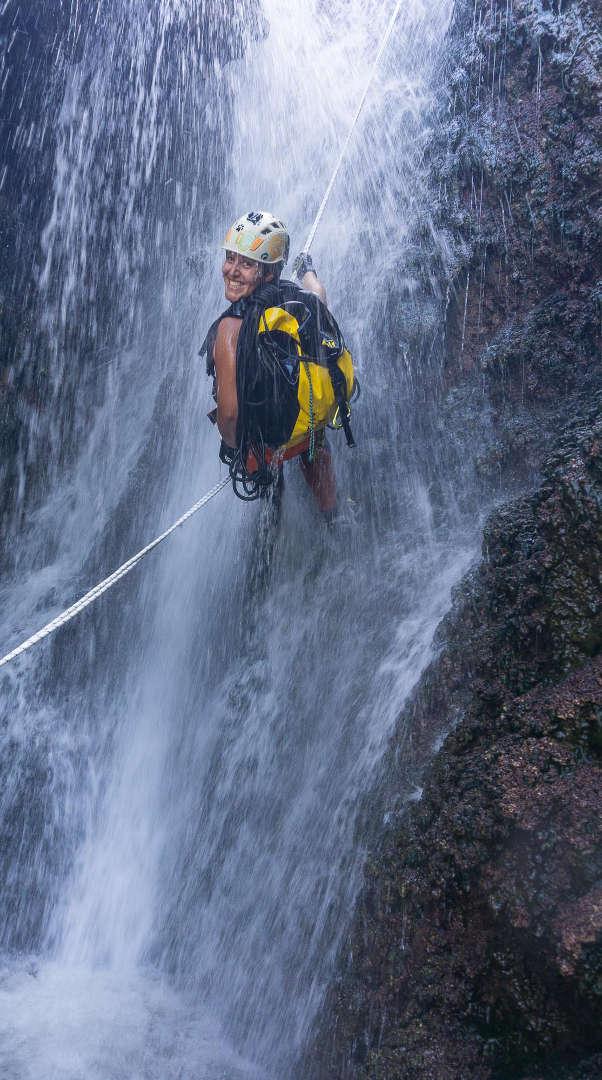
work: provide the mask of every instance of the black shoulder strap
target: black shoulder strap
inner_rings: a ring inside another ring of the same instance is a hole
[[[202,344],[198,355],[201,357],[206,356],[206,371],[208,376],[215,376],[214,351],[215,343],[219,326],[222,320],[227,317],[233,317],[244,318],[247,308],[247,306],[244,301],[237,301],[229,306],[211,325]]]
[[[205,356],[206,364],[206,372],[208,376],[215,376],[215,366],[213,353],[219,325],[224,315],[222,315],[212,323],[208,331],[199,351],[199,357]]]
[[[318,296],[298,288],[287,281],[285,285],[296,291],[294,295],[287,289],[291,299],[302,300],[311,311],[313,316],[309,330],[309,347],[306,351],[327,366],[336,403],[339,409],[339,420],[345,434],[348,447],[353,447],[355,444],[349,421],[350,411],[347,399],[347,389],[345,377],[338,365],[339,358],[343,355],[345,344],[337,323],[332,314]]]

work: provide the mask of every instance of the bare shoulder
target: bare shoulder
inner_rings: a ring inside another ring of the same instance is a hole
[[[217,332],[215,350],[229,349],[236,346],[242,323],[240,318],[230,316],[226,316],[221,320]]]

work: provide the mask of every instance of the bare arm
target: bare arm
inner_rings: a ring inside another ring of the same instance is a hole
[[[236,385],[236,359],[237,343],[242,323],[239,318],[228,317],[221,320],[219,325],[214,350],[214,355],[217,389],[217,425],[224,442],[231,447],[236,447],[236,428],[238,413],[238,405]]]
[[[326,292],[314,271],[308,271],[303,276],[301,283],[302,288],[316,294],[326,307],[327,305]]]
[[[311,256],[308,251],[301,251],[295,260],[293,267],[293,275],[297,277],[302,288],[315,294],[327,306],[326,294],[325,290],[318,278],[315,272]]]

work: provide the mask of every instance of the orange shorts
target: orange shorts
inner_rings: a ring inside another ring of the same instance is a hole
[[[331,454],[322,429],[316,433],[313,461],[309,461],[309,450],[310,440],[309,436],[296,445],[285,450],[272,450],[266,447],[265,454],[266,463],[276,468],[281,467],[284,462],[298,456],[305,479],[313,494],[321,511],[328,511],[336,508],[337,502],[336,482]],[[254,454],[249,453],[246,464],[248,470],[251,474],[259,468]]]

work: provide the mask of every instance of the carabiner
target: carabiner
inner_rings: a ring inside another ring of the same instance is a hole
[[[340,430],[344,427],[343,422],[340,418],[340,406],[337,406],[335,413],[330,423],[330,427],[336,430]],[[347,415],[346,419],[349,419],[351,416],[351,409],[347,403]]]

